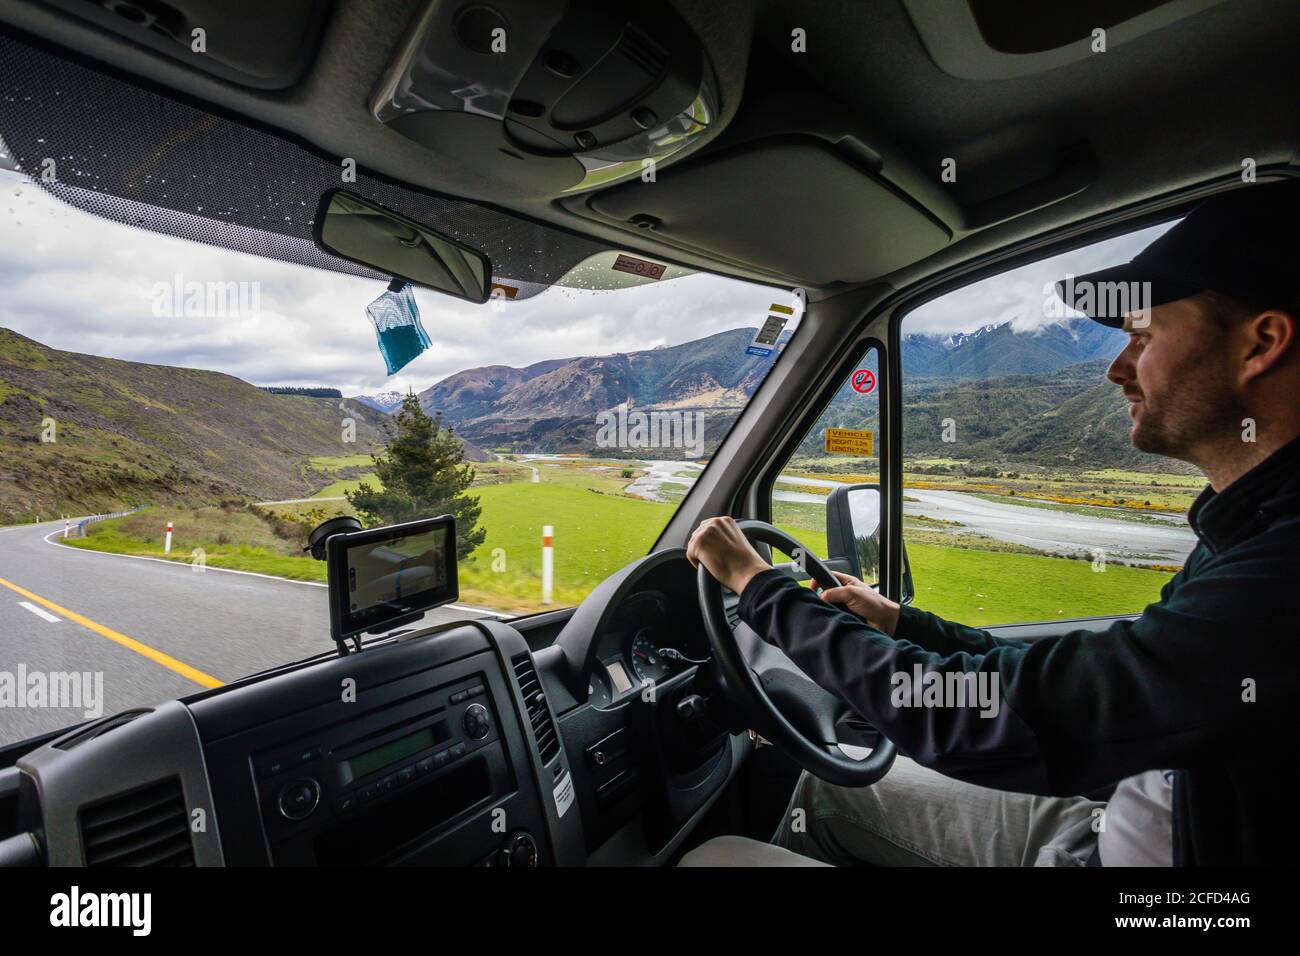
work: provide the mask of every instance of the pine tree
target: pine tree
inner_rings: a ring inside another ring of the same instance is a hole
[[[393,524],[444,514],[455,516],[457,532],[457,559],[464,560],[485,540],[486,529],[475,527],[482,511],[478,498],[463,494],[475,478],[475,469],[464,462],[464,445],[450,427],[443,428],[440,413],[431,418],[423,411],[416,396],[409,392],[404,398],[399,412],[385,426],[390,439],[382,453],[372,455],[376,474],[383,487],[377,490],[365,482],[346,496],[350,504],[365,518],[368,525]]]

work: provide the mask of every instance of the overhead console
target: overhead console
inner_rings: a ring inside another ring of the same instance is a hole
[[[933,168],[924,168],[886,135],[819,88],[813,78],[788,70],[777,79],[768,76],[747,87],[741,109],[726,130],[703,150],[646,182],[639,178],[560,200],[562,206],[576,215],[635,234],[639,247],[701,256],[780,283],[824,287],[874,280],[930,256],[966,235],[1068,198],[1086,188],[1096,176],[1096,161],[1086,143],[1062,151],[1044,150],[1036,164],[983,162],[965,166],[958,182],[944,182],[938,157]]]
[[[688,145],[697,145],[717,119],[718,103],[713,69],[699,39],[669,4],[659,0],[442,0],[430,3],[371,99],[374,117],[409,138],[441,154],[520,183],[522,189],[548,195],[608,183],[641,172],[643,161],[665,162]]]

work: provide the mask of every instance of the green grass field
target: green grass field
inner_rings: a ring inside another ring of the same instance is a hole
[[[1146,605],[1158,600],[1160,588],[1172,577],[1169,572],[1106,564],[1104,572],[1094,571],[1090,561],[1022,554],[993,552],[917,543],[908,545],[908,556],[912,564],[917,606],[948,619],[975,626],[1140,612]]]
[[[276,536],[268,523],[245,509],[212,506],[194,509],[170,508],[148,508],[127,517],[103,521],[92,525],[87,538],[59,540],[66,545],[115,553],[162,558],[192,564],[201,560],[206,566],[256,572],[298,580],[326,581],[325,565],[302,555],[300,544]],[[170,554],[164,554],[165,525],[169,519],[175,524]]]
[[[460,569],[461,601],[521,614],[544,609],[541,599],[541,537],[544,524],[554,527],[555,565],[554,606],[576,605],[601,579],[648,551],[676,507],[673,502],[652,502],[624,494],[623,464],[576,460],[538,463],[540,481],[531,481],[531,465],[492,462],[478,468],[481,484],[471,490],[480,499],[487,540]],[[1029,553],[994,542],[943,543],[915,524],[907,532],[918,607],[974,626],[1137,612],[1157,598],[1169,572],[1112,565],[1097,573],[1090,562]],[[90,536],[71,545],[121,553],[162,557],[162,532],[168,517],[175,522],[171,560],[190,562],[199,547],[208,566],[253,571],[301,580],[325,581],[325,565],[301,554],[301,542],[276,535],[271,522],[248,510],[232,506],[148,511],[94,525]],[[824,512],[820,505],[781,503],[776,522],[818,554],[825,554]],[[314,507],[329,513],[347,509],[344,501],[265,508],[276,516],[302,515]]]
[[[368,483],[374,489],[382,488],[382,484],[374,473],[366,473],[355,479],[346,479],[333,482],[316,492],[312,497],[319,498],[341,497],[349,492],[357,490],[362,482]]]

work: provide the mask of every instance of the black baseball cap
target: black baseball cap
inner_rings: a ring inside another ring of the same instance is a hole
[[[1056,294],[1065,303],[1108,327],[1122,327],[1124,312],[1155,307],[1209,290],[1227,295],[1259,308],[1295,309],[1300,298],[1300,180],[1286,180],[1245,185],[1206,200],[1127,263],[1080,276],[1070,276],[1056,283]]]

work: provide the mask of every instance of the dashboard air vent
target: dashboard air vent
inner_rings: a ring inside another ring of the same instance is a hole
[[[549,764],[559,751],[560,744],[552,716],[530,654],[524,653],[512,658],[512,664],[529,717],[543,765]]]
[[[132,867],[172,866],[183,867],[195,866],[195,861],[187,811],[179,778],[173,777],[142,789],[118,795],[81,810],[80,818],[86,866],[97,867],[123,866]]]

